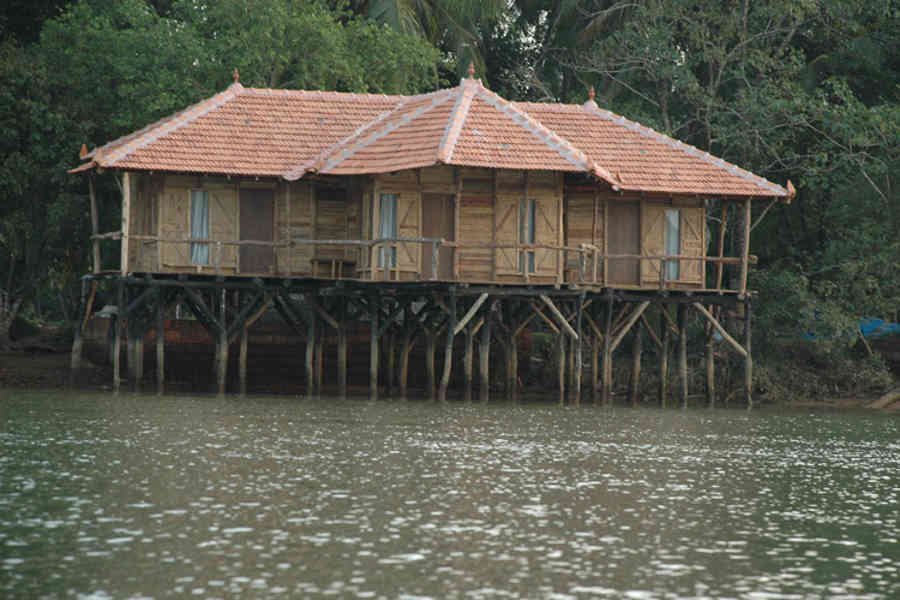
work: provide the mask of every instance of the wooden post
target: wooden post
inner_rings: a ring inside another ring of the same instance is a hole
[[[395,359],[396,349],[396,333],[392,324],[391,329],[387,337],[387,376],[388,380],[387,384],[388,390],[388,396],[393,396],[396,391],[396,363]]]
[[[130,172],[124,171],[122,178],[122,210],[121,233],[120,273],[123,277],[129,273],[129,246],[130,224],[131,191],[130,176]]]
[[[485,315],[485,320],[481,330],[479,349],[479,360],[480,382],[479,389],[480,401],[484,403],[488,403],[490,396],[490,379],[489,375],[490,367],[490,350],[493,309],[493,304]]]
[[[437,332],[426,328],[425,332],[426,348],[425,356],[426,366],[426,376],[428,389],[427,396],[430,400],[436,398],[436,386],[437,388],[435,369],[436,339]]]
[[[660,305],[660,332],[661,342],[659,366],[659,398],[660,406],[664,408],[666,407],[668,395],[668,365],[671,331],[666,313],[667,309],[664,305]]]
[[[687,354],[687,305],[683,303],[678,305],[677,319],[679,332],[678,358],[679,364],[680,399],[682,408],[686,408],[688,400],[688,377]]]
[[[574,399],[576,406],[580,406],[581,395],[582,373],[582,366],[583,358],[582,354],[583,328],[583,318],[584,306],[586,294],[582,292],[577,299],[576,328],[578,339],[572,341],[575,345],[575,358],[574,381]]]
[[[380,325],[379,321],[380,311],[380,297],[372,294],[369,298],[370,306],[370,324],[371,328],[370,337],[370,399],[374,400],[378,398],[379,350],[379,345],[378,332]]]
[[[121,384],[121,339],[123,330],[125,326],[125,305],[124,282],[120,277],[117,283],[117,313],[116,326],[113,349],[113,385],[115,393],[119,393]]]
[[[439,396],[439,400],[442,402],[446,401],[446,394],[451,372],[453,343],[457,321],[457,300],[455,290],[451,289],[448,301],[448,306],[450,314],[447,329],[447,339],[445,347],[444,364],[443,371],[440,383]]]
[[[745,301],[745,305],[744,309],[745,317],[744,327],[745,331],[745,340],[744,347],[747,353],[745,358],[744,381],[744,392],[748,408],[749,409],[753,408],[752,388],[753,362],[751,348],[752,316],[752,303],[748,296]]]
[[[399,378],[400,394],[402,398],[407,398],[408,382],[408,372],[409,358],[413,343],[413,338],[414,334],[412,322],[416,315],[412,315],[413,319],[410,319],[410,314],[411,308],[407,306],[405,313],[404,331],[401,343],[400,356],[400,364],[399,366],[400,374]]]
[[[245,324],[241,329],[241,334],[239,352],[239,376],[240,388],[239,392],[241,397],[245,397],[247,393],[247,370],[248,348],[248,328]]]
[[[722,198],[722,208],[718,242],[718,256],[720,259],[724,257],[724,241],[727,225],[728,203]],[[724,263],[718,261],[717,265],[716,286],[716,290],[721,291],[724,271]]]
[[[136,331],[132,334],[134,346],[134,390],[140,393],[144,372],[144,327],[136,327]]]
[[[636,407],[638,405],[642,355],[643,335],[643,325],[639,320],[634,326],[634,331],[632,343],[632,367],[630,391],[630,399],[632,406]]]
[[[557,336],[557,357],[558,379],[558,385],[559,403],[562,407],[565,403],[565,393],[566,387],[565,383],[566,363],[567,354],[566,343],[566,335],[561,329]]]
[[[463,364],[464,384],[464,395],[467,402],[471,401],[472,397],[473,375],[474,332],[472,323],[464,329],[465,343]]]
[[[165,339],[165,310],[166,308],[165,295],[160,288],[156,314],[156,367],[157,393],[161,395],[165,392],[165,370],[164,361]]]
[[[599,357],[601,345],[601,337],[595,334],[592,338],[591,367],[592,375],[592,400],[595,404],[598,402],[598,398],[600,391]]]
[[[339,298],[339,326],[337,330],[337,368],[338,394],[341,399],[346,398],[347,392],[347,298]]]
[[[743,228],[743,237],[739,298],[743,299],[746,295],[749,266],[750,235],[751,225],[751,216],[752,201],[749,196],[745,201]]]
[[[507,355],[507,392],[514,401],[518,398],[518,337],[513,330],[510,335]]]
[[[315,393],[314,385],[315,381],[315,345],[317,317],[314,309],[310,308],[308,316],[308,325],[305,356],[306,384],[306,393],[309,398],[314,397]]]
[[[706,342],[705,346],[706,388],[707,404],[709,408],[713,408],[715,404],[715,360],[714,349],[715,351],[714,340],[715,328],[709,323],[707,329]]]
[[[325,325],[317,328],[315,343],[315,364],[314,383],[315,393],[318,395],[322,393],[323,380],[324,344],[327,332],[327,329]]]
[[[217,345],[217,395],[224,396],[226,389],[226,383],[228,360],[228,342],[227,335],[223,327],[218,334]]]
[[[93,173],[90,173],[88,177],[92,232],[92,272],[97,275],[101,270],[100,245],[99,247],[100,240],[95,237],[99,234],[99,215],[93,179]]]
[[[79,307],[79,311],[77,314],[78,320],[75,327],[73,345],[71,354],[70,371],[70,386],[75,383],[76,373],[81,369],[81,362],[83,345],[82,336],[83,324],[87,319],[89,307],[86,302],[87,288],[87,282],[83,280],[81,287],[81,295]],[[84,318],[81,317],[82,311],[84,312]]]
[[[606,326],[603,343],[602,376],[602,405],[609,405],[611,401],[612,369],[612,365],[611,348],[610,344],[611,340],[612,318],[614,303],[614,296],[611,290],[607,290],[607,294],[608,298],[606,310]]]

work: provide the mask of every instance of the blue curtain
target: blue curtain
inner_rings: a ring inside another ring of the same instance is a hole
[[[201,190],[192,190],[191,195],[191,237],[195,239],[209,239],[209,217],[208,192]],[[209,264],[209,246],[205,243],[191,243],[191,263],[198,265],[205,265]]]

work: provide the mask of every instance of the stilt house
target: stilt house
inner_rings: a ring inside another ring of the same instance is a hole
[[[543,286],[550,290],[712,293],[746,298],[751,200],[790,199],[790,190],[597,106],[592,96],[582,105],[509,102],[483,86],[471,73],[456,87],[416,96],[400,96],[245,88],[236,79],[224,92],[83,155],[85,162],[72,172],[91,170],[122,173],[122,231],[94,236],[121,239],[120,278],[189,281],[207,279],[223,282],[255,280],[376,282],[410,286],[420,283],[477,286],[514,291]],[[739,256],[725,256],[722,235],[713,244],[706,222],[711,199],[736,205],[746,233]],[[725,265],[733,265],[734,277],[722,279]],[[107,273],[95,263],[96,276]]]

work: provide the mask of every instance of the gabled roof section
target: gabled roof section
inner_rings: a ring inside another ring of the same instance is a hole
[[[479,79],[462,79],[458,87],[412,98],[399,106],[391,113],[360,129],[311,161],[287,172],[285,178],[293,181],[310,172],[335,175],[345,175],[388,172],[440,164],[497,168],[590,172],[614,185],[614,178],[595,164],[580,150],[519,108],[483,87]]]
[[[78,172],[97,167],[132,170],[276,177],[294,181],[309,173],[340,175],[383,173],[440,164],[508,169],[544,170],[589,173],[615,189],[676,194],[791,197],[793,192],[723,160],[598,107],[592,99],[582,105],[509,102],[487,89],[471,75],[456,87],[416,96],[400,96],[245,88],[236,81],[223,92],[81,156],[86,162],[69,172]]]

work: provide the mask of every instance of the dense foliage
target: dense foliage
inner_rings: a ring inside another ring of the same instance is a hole
[[[9,310],[20,297],[29,311],[58,319],[74,315],[78,274],[89,270],[88,220],[85,176],[67,176],[82,142],[92,148],[226,87],[236,66],[244,83],[255,86],[411,93],[453,84],[472,60],[485,84],[510,99],[582,102],[590,85],[597,89],[597,103],[779,182],[792,179],[800,192],[790,205],[776,205],[753,232],[753,249],[761,258],[751,282],[761,293],[757,346],[760,362],[805,342],[801,360],[855,369],[855,326],[862,315],[898,320],[900,309],[900,204],[896,174],[900,165],[900,8],[894,0],[732,1],[512,0],[240,0],[208,3],[197,0],[59,0],[44,3],[14,2],[0,18],[0,160],[0,289]],[[97,180],[105,230],[116,228],[117,189],[111,176]]]

